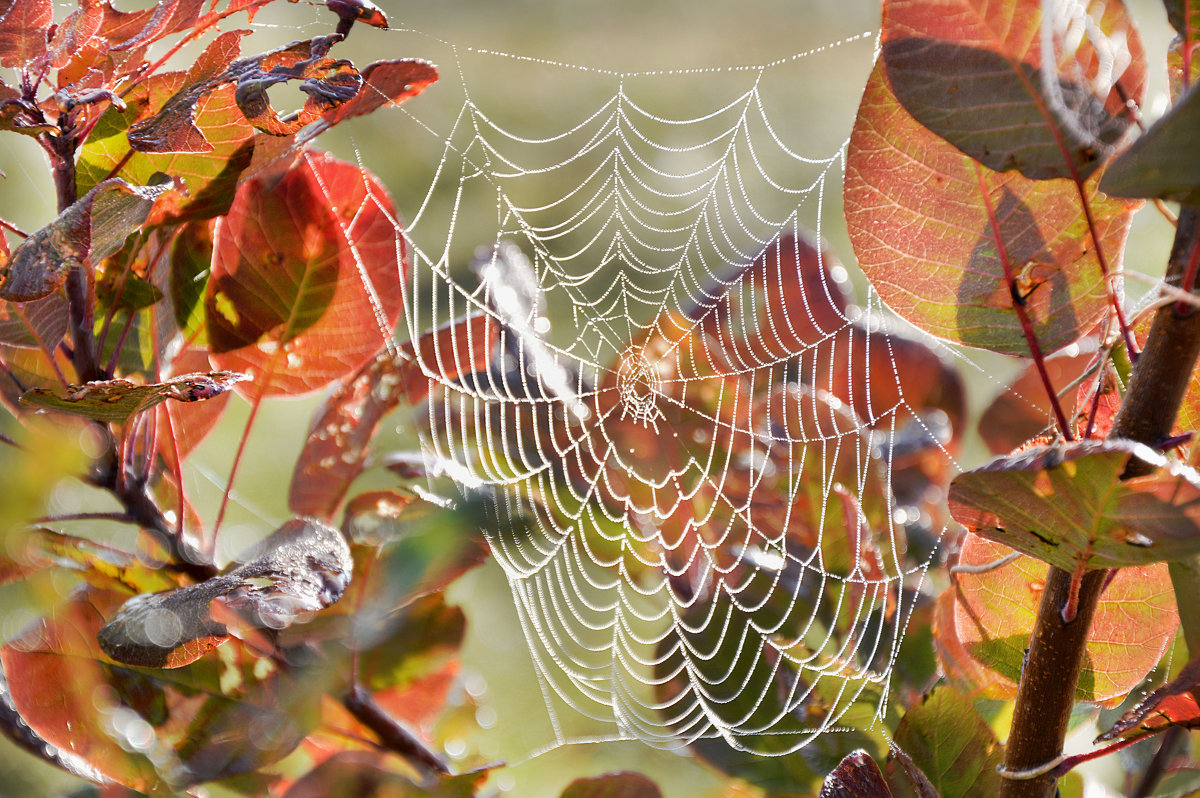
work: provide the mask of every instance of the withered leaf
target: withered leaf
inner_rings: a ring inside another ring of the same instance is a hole
[[[273,135],[289,135],[355,96],[362,85],[362,76],[350,62],[326,57],[329,49],[343,37],[335,35],[294,42],[276,50],[235,60],[218,71],[212,67],[220,64],[219,56],[231,52],[235,39],[226,40],[219,51],[206,51],[206,68],[189,72],[187,81],[164,105],[158,113],[131,126],[128,132],[130,147],[139,152],[207,152],[213,148],[193,121],[200,99],[223,85],[234,84],[237,104],[249,122],[257,128]],[[305,106],[296,114],[282,119],[271,106],[266,92],[273,84],[301,80],[299,88],[309,96]]]
[[[294,518],[279,528],[263,542],[261,555],[221,575],[192,586],[169,591],[140,595],[128,600],[96,636],[102,650],[116,661],[136,666],[173,668],[186,665],[228,638],[231,619],[249,628],[284,629],[305,614],[322,609],[340,599],[351,579],[353,566],[349,547],[339,531],[313,518]]]
[[[175,185],[171,180],[159,179],[146,186],[135,186],[119,178],[113,178],[102,182],[62,212],[50,224],[26,238],[13,252],[11,260],[0,266],[0,299],[17,302],[27,302],[47,296],[63,284],[71,270],[99,260],[117,251],[126,239],[148,216],[156,200]]]
[[[21,395],[20,402],[26,406],[77,415],[108,423],[123,423],[132,417],[170,399],[183,402],[201,401],[220,395],[245,378],[243,374],[225,371],[187,374],[172,378],[164,382],[138,385],[123,379],[90,382],[83,385],[70,385],[66,395],[60,395],[47,388],[34,388]]]

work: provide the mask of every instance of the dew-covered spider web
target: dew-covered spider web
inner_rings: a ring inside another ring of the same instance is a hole
[[[489,542],[509,584],[553,732],[549,747],[573,741],[581,728],[670,748],[705,740],[760,754],[787,754],[828,733],[882,726],[888,710],[889,679],[946,518],[940,504],[964,412],[961,387],[936,345],[903,330],[856,273],[839,221],[846,145],[859,85],[847,84],[841,117],[822,119],[822,83],[844,68],[866,77],[876,33],[854,32],[760,63],[704,64],[701,52],[683,67],[628,71],[479,48],[412,31],[392,37],[438,65],[440,81],[390,116],[398,159],[426,160],[407,190],[392,184],[412,258],[399,341],[434,327],[452,329],[422,361],[436,388],[417,414],[430,498],[484,498],[490,511]],[[483,345],[491,363],[479,371],[468,360]],[[488,323],[453,327],[454,320],[475,315]]]

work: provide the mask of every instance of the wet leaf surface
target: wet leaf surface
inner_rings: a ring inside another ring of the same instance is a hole
[[[178,667],[189,664],[226,639],[231,621],[252,628],[280,629],[339,600],[350,582],[353,567],[348,546],[338,531],[314,519],[291,519],[263,542],[261,556],[202,583],[162,593],[142,594],[127,601],[98,634],[101,648],[117,662],[145,667]]]
[[[75,594],[67,603],[11,641],[0,652],[15,720],[37,741],[38,753],[69,767],[97,767],[93,780],[109,779],[143,792],[176,791],[190,785],[256,769],[282,757],[296,746],[313,720],[314,693],[301,687],[301,672],[286,674],[255,666],[257,661],[240,649],[225,666],[207,660],[181,670],[146,672],[113,665],[97,647],[96,635],[106,617],[126,598],[123,594],[92,589]],[[221,687],[223,677],[232,687],[228,695]]]
[[[0,67],[23,67],[45,52],[53,19],[54,7],[52,0],[0,0]]]
[[[892,798],[892,793],[875,760],[865,751],[860,750],[851,753],[827,776],[821,787],[819,798]]]
[[[1154,668],[1178,631],[1178,618],[1165,564],[1160,564],[1119,569],[1101,596],[1086,644],[1083,668],[1076,694],[1078,700],[1106,703],[1118,701],[1131,690]],[[981,573],[957,573],[957,586],[950,586],[938,603],[953,602],[953,626],[940,622],[937,634],[940,646],[960,646],[976,663],[1000,676],[987,690],[988,696],[1013,697],[1039,606],[1048,566],[1027,556],[1010,563]],[[994,563],[1012,551],[1003,545],[969,534],[964,540],[959,561],[961,565],[982,566]],[[987,684],[986,677],[975,685]]]
[[[1076,442],[1035,448],[1010,457],[1003,457],[956,477],[950,488],[950,509],[955,519],[972,531],[1066,570],[1111,568],[1183,558],[1200,553],[1200,474],[1133,442],[1112,440]],[[1131,456],[1147,461],[1159,469],[1150,476],[1124,481],[1120,479]]]
[[[1095,171],[1133,123],[1125,99],[1140,103],[1145,92],[1146,60],[1137,31],[1121,3],[1092,3],[1071,13],[1089,15],[1088,35],[1075,37],[1068,34],[1070,18],[1050,21],[1054,62],[1044,63],[1040,33],[1042,5],[1036,0],[1006,0],[1000,3],[965,0],[891,0],[884,5],[882,61],[895,96],[917,121],[990,169],[1001,172],[1014,169],[1030,179],[1064,178],[1085,179]],[[1115,59],[1124,66],[1118,73],[1109,69]]]
[[[995,173],[932,134],[908,114],[891,91],[882,66],[877,66],[869,79],[849,145],[844,196],[851,242],[868,281],[891,308],[925,332],[948,340],[1010,355],[1027,356],[1030,349],[1013,302],[1019,301],[1030,318],[1034,335],[1046,355],[1071,343],[1089,331],[1108,306],[1107,293],[1075,185],[1068,180],[1032,181],[1015,172]],[[1092,182],[1084,187],[1109,264],[1122,250],[1133,206],[1098,194]]]
[[[211,399],[224,393],[246,376],[231,372],[211,372],[204,374],[185,374],[160,383],[137,385],[128,380],[119,379],[69,386],[65,396],[45,388],[34,388],[21,395],[21,403],[29,407],[81,416],[109,423],[124,423],[134,416],[170,399],[180,402],[193,402]]]
[[[250,374],[253,381],[240,387],[238,392],[267,395],[307,393],[358,370],[386,345],[401,309],[401,282],[408,269],[407,245],[396,225],[394,208],[383,186],[359,167],[325,156],[308,153],[278,181],[258,179],[243,183],[228,216],[216,228],[212,269],[204,302],[213,365]]]

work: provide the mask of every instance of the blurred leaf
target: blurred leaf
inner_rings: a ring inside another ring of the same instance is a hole
[[[1200,126],[1200,86],[1193,86],[1174,106],[1114,161],[1106,171],[1100,185],[1102,191],[1120,197],[1157,198],[1195,204],[1200,203],[1200,156],[1194,146],[1194,133]]]
[[[86,268],[89,260],[94,263],[118,250],[126,238],[144,222],[156,200],[173,186],[169,181],[158,181],[146,186],[135,186],[118,177],[101,183],[61,213],[50,224],[26,238],[13,252],[10,260],[0,266],[0,299],[25,302],[46,296],[61,286],[73,267]]]
[[[828,774],[821,787],[819,798],[892,798],[892,793],[874,759],[865,750],[856,750],[844,758],[833,771]]]
[[[1108,307],[1108,297],[1076,186],[1070,181],[1031,181],[1014,172],[998,173],[985,168],[927,130],[905,111],[890,89],[881,64],[870,76],[849,144],[844,196],[851,243],[867,278],[888,306],[919,328],[941,338],[1010,355],[1029,355],[1029,346],[1013,303],[1018,296],[1046,355],[1078,339],[1090,329]],[[1130,219],[1131,205],[1099,195],[1091,183],[1083,187],[1101,243],[1111,259],[1122,251]]]
[[[351,620],[358,631],[353,638],[355,648],[359,650],[359,677],[364,685],[375,692],[406,687],[443,667],[448,662],[455,662],[465,634],[466,620],[461,608],[446,605],[444,595],[439,592],[421,596],[399,609],[380,607],[367,595],[363,593],[363,606],[354,609],[355,615]],[[357,617],[358,612],[365,613],[365,617]]]
[[[1165,563],[1119,569],[1101,596],[1086,643],[1083,670],[1075,693],[1078,700],[1107,703],[1118,700],[1135,687],[1156,665],[1178,631],[1178,617]],[[989,688],[990,695],[1013,697],[1038,610],[1048,565],[1024,556],[1011,563],[979,573],[957,573],[957,589],[952,585],[947,591],[953,598],[954,633],[968,655],[1003,678]],[[1006,546],[969,534],[963,541],[959,565],[986,567],[1011,552]],[[951,631],[942,627],[939,638]]]
[[[325,798],[329,796],[355,796],[359,798],[473,798],[476,788],[486,775],[486,770],[454,776],[435,777],[431,783],[416,784],[409,778],[389,769],[383,756],[372,752],[343,752],[332,756],[298,781],[284,794],[284,798]]]
[[[216,228],[212,271],[207,288],[205,307],[213,366],[249,373],[254,381],[238,390],[252,395],[299,394],[315,390],[359,369],[387,344],[401,307],[401,282],[408,270],[407,246],[385,189],[373,176],[356,166],[325,156],[308,153],[278,181],[252,180],[242,184],[228,216]]]
[[[78,572],[87,583],[103,590],[136,592],[168,589],[178,584],[172,572],[142,561],[127,552],[84,538],[41,527],[33,527],[10,533],[5,542],[5,555],[9,555],[4,582],[11,578],[23,578],[36,571],[52,568],[62,568]]]
[[[263,553],[257,558],[202,583],[162,593],[143,594],[127,601],[97,635],[102,649],[116,661],[144,667],[179,667],[189,664],[226,639],[230,618],[254,628],[282,629],[296,622],[299,616],[325,608],[340,599],[352,577],[352,563],[348,546],[338,531],[312,519],[293,519],[272,533],[263,544]]]
[[[1191,660],[1182,670],[1176,678],[1147,695],[1138,705],[1126,713],[1110,728],[1095,738],[1097,743],[1122,738],[1127,739],[1160,732],[1175,726],[1190,729],[1200,728],[1200,658]]]
[[[182,402],[192,402],[211,399],[224,393],[246,376],[230,372],[210,372],[205,374],[187,374],[158,383],[138,385],[123,379],[91,382],[83,385],[70,385],[65,397],[45,388],[34,388],[21,395],[21,403],[30,407],[81,416],[109,423],[124,423],[134,416],[170,399]]]
[[[0,342],[11,346],[52,352],[65,335],[69,324],[69,305],[65,295],[59,292],[54,292],[40,299],[25,303],[0,302]]]
[[[635,772],[620,772],[607,774],[592,778],[578,779],[572,782],[562,793],[560,798],[662,798],[662,793],[656,784],[647,777]]]
[[[917,766],[905,751],[894,745],[890,747],[885,768],[885,778],[895,798],[944,798],[930,782],[928,778]]]
[[[992,454],[1008,454],[1033,438],[1046,432],[1053,424],[1052,410],[1035,364],[1030,363],[1007,388],[1000,392],[980,417],[977,428]],[[1056,391],[1061,392],[1081,377],[1097,355],[1098,341],[1093,337],[1087,337],[1078,342],[1078,351],[1069,347],[1045,359],[1044,367]],[[1060,400],[1068,417],[1075,414],[1075,391],[1069,391]]]
[[[354,117],[365,115],[383,106],[396,106],[417,95],[439,78],[435,65],[421,59],[401,59],[393,61],[381,61],[370,64],[362,72],[363,85],[357,95],[345,103],[326,111],[323,116],[328,124],[333,125]]]
[[[491,317],[484,314],[474,314],[447,323],[402,346],[397,353],[382,352],[350,379],[337,387],[316,412],[305,444],[295,466],[289,491],[289,509],[298,514],[329,518],[333,516],[350,485],[363,469],[369,446],[382,419],[402,402],[415,403],[427,394],[434,375],[443,380],[454,380],[463,374],[487,368],[499,329]]]
[[[1003,751],[994,734],[967,699],[948,686],[941,686],[925,696],[921,702],[908,709],[895,732],[894,743],[907,754],[943,798],[969,798],[975,796],[999,794],[1000,778],[997,768],[1003,761]]]
[[[1010,457],[1003,457],[957,477],[950,488],[950,509],[955,519],[972,531],[1066,570],[1110,568],[1184,558],[1200,552],[1200,475],[1146,447],[1126,440],[1074,442],[1035,448]],[[1122,475],[1131,456],[1158,467],[1151,476],[1122,481]]]
[[[26,67],[32,60],[45,53],[53,20],[54,6],[52,0],[0,0],[0,67]]]
[[[1133,122],[1126,101],[1141,104],[1146,82],[1146,59],[1137,31],[1122,4],[1094,2],[1070,13],[1088,16],[1087,36],[1070,36],[1067,19],[1045,22],[1052,26],[1054,63],[1044,63],[1041,48],[1042,4],[1037,0],[1008,0],[999,4],[973,0],[890,0],[885,3],[881,61],[896,97],[917,121],[993,171],[1017,170],[1028,179],[1065,178],[1084,180],[1099,167]],[[1124,67],[1115,80],[1109,76],[1112,58],[1120,58]]]
[[[204,323],[203,300],[212,263],[213,243],[212,221],[193,221],[181,226],[172,243],[170,262],[170,294],[174,319],[185,339],[191,340],[201,329]],[[205,334],[202,339],[194,342],[201,345],[207,339]]]
[[[420,597],[442,590],[464,573],[482,563],[488,552],[481,529],[484,520],[477,506],[448,510],[424,501],[410,499],[391,492],[367,493],[349,503],[342,531],[353,541],[356,559],[371,561],[369,568],[364,565],[358,570],[365,574],[352,589],[352,607],[374,607],[376,611],[392,612]]]

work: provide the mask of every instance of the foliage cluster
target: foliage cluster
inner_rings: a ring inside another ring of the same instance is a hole
[[[90,514],[139,529],[129,548],[62,531],[74,518],[47,516],[38,474],[3,514],[2,580],[47,585],[44,617],[0,648],[0,726],[33,753],[116,793],[185,791],[210,782],[243,794],[470,796],[483,789],[489,767],[454,774],[429,734],[448,718],[466,620],[443,591],[486,557],[489,543],[527,530],[497,529],[485,503],[442,509],[408,487],[425,477],[422,461],[376,458],[396,473],[398,489],[355,493],[381,420],[453,384],[493,373],[501,339],[531,337],[505,309],[467,316],[404,343],[390,336],[406,306],[409,251],[388,192],[368,171],[312,150],[312,139],[337,124],[412,99],[438,80],[435,66],[414,58],[358,66],[339,56],[356,25],[388,26],[383,13],[365,0],[328,0],[332,32],[264,53],[242,54],[247,29],[225,29],[273,0],[168,0],[134,13],[89,0],[58,21],[52,0],[0,0],[0,64],[17,77],[0,87],[0,132],[32,137],[47,153],[59,215],[32,234],[0,221],[0,400],[16,422],[0,442],[14,472],[35,460],[110,493],[121,509]],[[773,360],[802,348],[817,351],[818,374],[782,372],[767,387],[711,373],[688,400],[718,415],[733,396],[774,409],[771,421],[855,448],[876,407],[904,404],[900,426],[925,431],[911,447],[894,438],[887,473],[863,501],[813,480],[788,514],[773,506],[786,489],[758,489],[756,516],[789,518],[788,539],[848,585],[824,624],[848,643],[858,632],[861,585],[919,565],[936,542],[948,568],[941,595],[893,597],[879,611],[892,637],[860,650],[856,667],[891,673],[886,737],[874,713],[879,685],[862,686],[862,708],[791,756],[753,757],[719,740],[695,740],[697,756],[730,777],[729,794],[899,796],[1043,795],[1082,758],[1059,757],[1076,706],[1107,708],[1102,754],[1165,731],[1160,754],[1127,787],[1143,795],[1165,776],[1180,790],[1200,790],[1200,776],[1177,750],[1180,730],[1200,725],[1197,660],[1170,656],[1181,626],[1192,654],[1200,654],[1196,452],[1189,435],[1200,415],[1200,387],[1190,379],[1200,337],[1193,295],[1200,263],[1200,173],[1188,145],[1197,129],[1200,13],[1185,0],[1163,0],[1179,38],[1166,55],[1174,105],[1134,142],[1149,64],[1132,20],[1116,0],[1087,4],[1087,15],[1034,0],[886,0],[880,50],[848,146],[844,201],[858,264],[880,298],[914,326],[952,342],[1029,360],[1028,372],[985,412],[980,431],[999,458],[951,480],[944,453],[960,446],[967,421],[961,379],[929,348],[915,341],[840,323],[851,301],[828,276],[834,261],[800,236],[783,235],[697,306],[638,343],[677,372],[697,373],[709,358]],[[183,490],[186,461],[236,393],[257,413],[265,400],[327,390],[291,477],[289,521],[224,569],[214,556],[225,509],[202,519]],[[1121,279],[1126,234],[1141,199],[1180,202],[1175,248],[1154,324],[1125,307]],[[728,678],[730,717],[775,716],[793,678],[775,662],[753,661]],[[634,420],[605,430],[639,453],[644,472],[618,491],[652,482],[671,445]],[[643,776],[625,772],[572,783],[563,798],[654,798],[660,789]],[[622,361],[596,394],[637,398],[653,377]],[[664,704],[680,691],[679,665],[664,651],[655,685]],[[837,699],[817,693],[793,712],[798,735]],[[784,319],[799,306],[812,328],[774,321],[734,334],[722,318]],[[276,111],[270,92],[287,83],[306,95],[298,111]],[[741,278],[757,287],[749,314],[727,286]],[[713,680],[738,657],[711,640]],[[825,511],[844,519],[845,536],[815,534]],[[753,474],[732,467],[724,490],[748,493]],[[1016,713],[1005,746],[992,724],[1013,701]],[[173,70],[179,49],[202,41],[203,51],[185,70]],[[1139,703],[1130,698],[1153,672],[1166,684]],[[730,455],[753,448],[752,435],[729,433]],[[533,418],[526,427],[554,435],[558,418]],[[670,585],[682,597],[697,589],[686,572]],[[888,386],[866,379],[871,369],[898,375]],[[897,535],[881,534],[903,508]],[[754,749],[791,744],[763,736]],[[795,610],[762,604],[775,619]],[[522,288],[516,262],[505,279]]]

